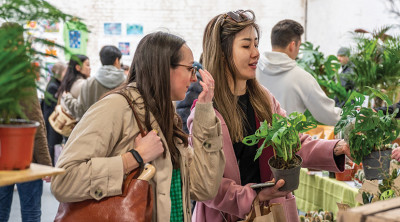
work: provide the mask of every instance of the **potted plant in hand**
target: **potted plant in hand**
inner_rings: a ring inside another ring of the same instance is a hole
[[[399,134],[400,130],[398,123],[395,119],[398,109],[394,113],[390,114],[387,111],[385,115],[381,110],[377,112],[369,108],[361,107],[364,101],[365,96],[357,92],[353,92],[343,108],[342,117],[336,125],[335,128],[335,134],[343,132],[345,141],[349,144],[351,155],[355,163],[360,164],[362,161],[365,174],[365,178],[369,180],[385,178],[388,174],[391,156],[391,142],[395,140]],[[368,88],[372,91],[373,95],[377,96],[387,103],[389,107],[392,103],[388,97],[379,91],[369,87]]]
[[[301,144],[299,134],[316,127],[318,125],[313,121],[307,120],[304,114],[296,112],[292,112],[288,117],[284,117],[278,114],[273,114],[271,125],[264,121],[257,130],[254,135],[251,135],[244,138],[242,142],[248,146],[252,146],[256,144],[261,140],[264,140],[262,144],[258,149],[254,159],[258,158],[266,147],[273,146],[274,156],[270,158],[268,162],[271,168],[273,174],[276,181],[282,178],[285,182],[284,186],[280,188],[281,191],[290,190],[292,191],[298,188],[299,182],[299,177],[302,161],[301,157],[295,154],[301,149]]]
[[[1,24],[0,39],[0,141],[0,170],[5,170],[24,169],[29,167],[32,159],[33,145],[36,128],[40,123],[27,120],[25,113],[29,111],[29,102],[33,99],[37,99],[36,92],[36,84],[35,80],[42,67],[38,65],[45,54],[31,47],[33,43],[39,43],[63,48],[63,47],[43,39],[31,37],[23,26],[28,21],[45,19],[51,21],[56,22],[60,20],[65,21],[73,19],[73,16],[65,14],[45,1],[41,0],[20,0],[22,1],[4,0],[0,9],[0,20],[7,21]]]

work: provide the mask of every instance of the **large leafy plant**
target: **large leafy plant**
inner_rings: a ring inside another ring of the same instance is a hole
[[[364,101],[365,97],[364,95],[357,92],[353,92],[343,108],[342,116],[338,123],[336,124],[334,133],[337,134],[343,131],[346,142],[349,144],[351,155],[355,163],[359,164],[365,156],[369,155],[373,151],[385,150],[390,143],[398,137],[400,131],[400,128],[395,118],[398,111],[398,108],[391,114],[388,113],[388,109],[385,115],[382,110],[376,112],[369,108],[361,107]],[[391,100],[381,92],[369,87],[372,94],[380,98],[386,102],[388,106],[392,104]]]
[[[80,23],[80,19],[64,13],[47,2],[43,0],[3,0],[0,9],[0,23],[3,23],[0,33],[0,123],[9,123],[11,118],[26,118],[20,104],[20,102],[34,93],[36,85],[35,81],[36,73],[45,68],[40,66],[43,56],[49,56],[31,46],[36,43],[40,45],[56,47],[64,49],[62,46],[40,38],[33,37],[29,35],[29,30],[23,28],[23,24],[29,21],[37,21],[42,19],[46,19],[53,22],[73,20]],[[36,66],[32,64],[40,64]]]
[[[293,158],[295,153],[300,150],[301,146],[301,142],[299,137],[299,133],[305,132],[317,126],[315,122],[307,120],[305,116],[302,113],[294,112],[289,115],[290,116],[284,117],[275,113],[272,117],[272,122],[273,123],[269,124],[265,121],[262,123],[255,133],[255,134],[245,137],[242,142],[248,146],[252,146],[258,143],[259,141],[264,139],[263,143],[258,149],[256,155],[254,159],[256,160],[261,154],[264,149],[269,146],[273,146],[274,154],[275,158],[280,160],[284,170],[290,168],[290,163]]]
[[[314,45],[310,42],[306,42],[301,44],[300,53],[300,58],[296,61],[303,69],[311,74],[317,81],[329,98],[336,99],[340,102],[344,102],[348,98],[349,94],[343,86],[341,85],[338,73],[338,71],[341,65],[336,56],[330,55],[325,58],[324,54],[319,51],[319,46],[314,47]]]
[[[354,72],[356,73],[355,84],[361,93],[366,94],[368,93],[367,86],[380,90],[384,89],[389,98],[397,102],[397,95],[399,91],[399,84],[398,80],[400,76],[400,37],[393,37],[386,34],[390,29],[392,27],[383,27],[379,29],[372,32],[360,29],[355,30],[354,35],[356,46],[353,50],[354,52],[350,59],[354,66]]]

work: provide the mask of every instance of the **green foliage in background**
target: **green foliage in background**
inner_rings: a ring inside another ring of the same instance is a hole
[[[399,91],[400,63],[400,37],[392,37],[386,34],[390,27],[383,27],[371,33],[364,30],[359,29],[354,32],[354,39],[356,43],[356,47],[352,50],[353,52],[350,60],[354,66],[354,71],[356,75],[355,82],[356,87],[360,93],[365,94],[369,92],[365,86],[368,86],[378,90],[384,90],[386,95],[392,100],[396,101],[398,100],[397,95]]]
[[[36,86],[35,79],[40,70],[45,68],[40,66],[42,58],[45,54],[33,48],[33,44],[38,44],[42,46],[59,47],[57,48],[66,49],[62,46],[43,39],[33,37],[28,34],[28,30],[23,28],[28,21],[36,21],[44,19],[54,22],[67,21],[72,20],[76,22],[81,23],[80,19],[64,13],[47,2],[42,0],[2,0],[0,10],[0,21],[2,24],[0,30],[0,119],[0,123],[9,123],[11,118],[26,118],[19,102],[32,95]]]
[[[317,81],[321,87],[325,92],[329,98],[336,99],[340,102],[344,102],[348,98],[349,94],[343,86],[341,85],[338,73],[338,71],[341,65],[336,56],[330,55],[325,58],[324,54],[319,51],[319,46],[314,47],[314,45],[310,42],[306,42],[301,44],[300,51],[300,59],[297,60],[298,65],[302,67],[306,71],[310,73]]]

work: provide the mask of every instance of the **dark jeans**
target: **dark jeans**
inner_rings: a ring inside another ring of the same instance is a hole
[[[40,222],[41,218],[41,199],[43,191],[43,182],[40,178],[40,180],[30,181],[32,182],[20,183],[17,184],[16,183],[20,200],[22,220],[24,222]],[[7,222],[9,219],[11,208],[14,190],[14,185],[0,187],[0,222]]]

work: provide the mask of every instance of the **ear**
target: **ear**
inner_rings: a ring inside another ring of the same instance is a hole
[[[118,68],[121,68],[120,59],[118,58],[116,58],[113,65]]]
[[[81,70],[81,66],[80,65],[76,65],[75,68],[76,70],[80,72]]]
[[[289,44],[288,48],[289,50],[289,52],[294,52],[295,51],[297,47],[295,46],[297,46],[295,41],[291,41]]]

